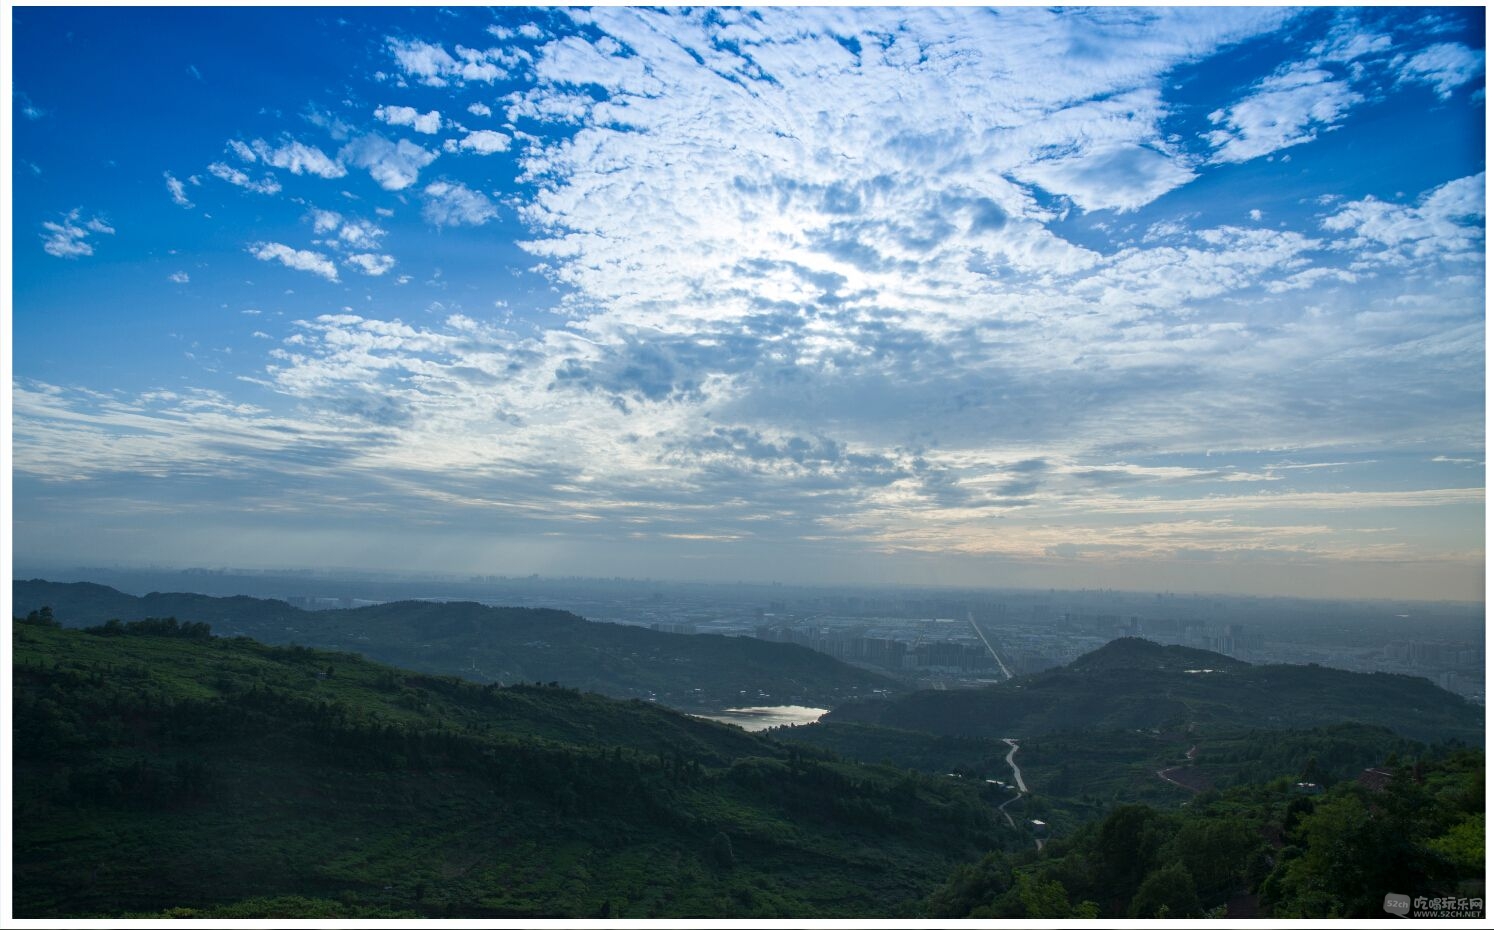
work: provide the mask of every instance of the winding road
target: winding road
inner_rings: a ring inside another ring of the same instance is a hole
[[[1006,806],[1028,794],[1029,792],[1014,758],[1020,747],[1016,739],[1008,738],[1001,740],[1011,747],[1005,760],[1012,770],[1015,783],[1019,793],[998,806],[998,810],[1007,820],[1010,826],[1017,830],[1017,825],[1011,815],[1005,810]],[[1034,838],[1037,850],[1041,851],[1044,843],[1043,838]]]
[[[1014,761],[1014,756],[1020,750],[1017,740],[1008,738],[1001,740],[1012,748],[1006,757],[1006,761],[1013,771],[1014,779],[1019,791],[1025,794],[1028,790],[1022,777],[1020,770]]]

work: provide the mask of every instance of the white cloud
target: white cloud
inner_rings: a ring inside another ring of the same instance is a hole
[[[335,211],[313,208],[309,215],[313,225],[313,231],[319,235],[335,234],[330,238],[318,241],[319,244],[338,249],[344,248],[367,249],[376,246],[379,240],[387,234],[386,230],[367,220],[347,217]]]
[[[1485,174],[1454,180],[1422,194],[1415,205],[1394,204],[1371,197],[1345,204],[1322,221],[1323,228],[1333,232],[1348,233],[1351,238],[1338,246],[1368,259],[1400,265],[1436,258],[1483,263],[1484,252],[1485,208]]]
[[[1353,171],[1334,177],[1331,202],[1277,165],[1253,165],[1250,191],[1230,189],[1228,161],[1260,156],[1345,122],[1355,95],[1392,93],[1387,42],[1362,33],[1303,49],[1320,15],[1247,50],[1238,41],[1296,14],[1278,9],[824,8],[696,11],[606,7],[570,12],[582,27],[536,48],[533,80],[493,104],[524,124],[487,137],[448,129],[448,146],[516,150],[534,263],[559,294],[552,324],[517,287],[476,286],[448,267],[448,293],[369,307],[418,315],[414,324],[344,311],[298,322],[271,345],[271,368],[245,374],[302,419],[221,414],[233,429],[165,402],[116,412],[26,394],[26,430],[47,417],[87,417],[88,470],[141,462],[185,470],[262,443],[268,467],[381,482],[356,498],[463,520],[474,511],[579,534],[635,527],[677,538],[827,539],[902,551],[1042,554],[1112,545],[1160,556],[1182,549],[1340,555],[1351,550],[1326,516],[1342,508],[1481,508],[1477,499],[1305,497],[1323,487],[1238,450],[1352,449],[1471,450],[1483,443],[1483,280],[1472,260],[1482,256],[1482,176],[1431,190],[1413,203],[1368,200]],[[307,252],[273,241],[251,245],[254,256],[336,280],[339,272],[404,284],[433,277],[397,274],[384,229],[349,214],[417,206],[435,226],[493,223],[499,207],[483,174],[420,179],[437,152],[372,135],[337,153],[397,196],[367,200],[366,184],[304,215]],[[1214,145],[1180,138],[1218,49],[1247,64],[1289,54],[1296,63],[1220,102]],[[405,42],[400,74],[413,84],[483,80],[500,59],[447,44]],[[43,457],[34,438],[23,467],[60,469],[64,456]],[[512,297],[516,323],[494,324],[490,300]],[[1288,493],[1266,502],[1239,489],[1266,480]],[[1166,195],[1212,175],[1208,199]],[[1147,517],[1087,527],[1096,512]],[[457,302],[484,310],[474,319],[452,314]],[[1326,515],[1292,521],[1292,507]]]
[[[458,140],[448,140],[445,144],[445,148],[449,151],[465,150],[484,155],[507,151],[511,144],[511,139],[508,135],[490,130],[479,130],[468,133],[464,138]]]
[[[190,278],[187,272],[179,271],[169,275],[168,278],[171,282],[181,284],[189,283]]]
[[[487,105],[480,102],[471,103],[467,108],[468,112],[476,116],[486,117],[491,116],[493,111]]]
[[[512,68],[523,59],[516,50],[493,49],[479,50],[456,45],[454,57],[439,45],[417,40],[405,40],[389,38],[388,46],[404,74],[427,86],[442,87],[452,83],[460,84],[470,81],[492,82],[509,76]]]
[[[1454,90],[1477,77],[1483,72],[1485,55],[1484,51],[1471,49],[1459,43],[1440,43],[1427,47],[1401,64],[1400,75],[1402,80],[1423,82],[1431,85],[1440,98],[1448,99]]]
[[[254,148],[240,140],[234,140],[228,141],[227,146],[241,161],[251,164],[257,162],[258,158]]]
[[[1124,144],[1071,157],[1034,163],[1019,169],[1018,176],[1035,183],[1052,192],[1067,195],[1084,211],[1111,209],[1123,211],[1139,209],[1171,190],[1192,181],[1196,176],[1185,160],[1145,146]]]
[[[1334,129],[1353,106],[1364,101],[1363,95],[1352,89],[1347,81],[1336,78],[1327,70],[1312,63],[1298,63],[1285,68],[1258,83],[1249,95],[1231,106],[1210,114],[1210,120],[1221,128],[1206,134],[1206,139],[1216,150],[1212,161],[1223,163],[1246,161],[1315,139],[1319,131]]]
[[[265,164],[287,170],[296,175],[305,173],[329,179],[339,178],[346,175],[346,169],[319,149],[293,140],[284,142],[278,146],[272,146],[259,138],[252,143],[252,149]]]
[[[176,178],[169,171],[164,173],[167,188],[174,203],[185,208],[191,209],[194,205],[186,195],[185,186],[182,181]]]
[[[391,125],[412,127],[415,131],[424,134],[434,134],[440,130],[442,123],[441,113],[435,109],[421,115],[415,108],[405,106],[378,107],[374,112],[375,117]]]
[[[281,186],[275,178],[268,175],[257,181],[251,178],[244,172],[221,162],[216,162],[208,165],[208,172],[224,181],[254,192],[269,195],[277,194],[281,190]]]
[[[377,244],[378,240],[387,234],[386,230],[366,220],[348,220],[338,232],[339,239],[346,245],[353,248],[368,248]]]
[[[342,215],[334,211],[313,209],[311,213],[314,233],[321,234],[335,231],[342,223],[343,219]]]
[[[19,110],[27,119],[35,121],[40,119],[47,115],[47,111],[35,105],[27,95],[16,90],[13,95],[20,105]]]
[[[75,209],[62,216],[62,222],[43,222],[43,250],[49,254],[61,258],[75,258],[92,255],[94,251],[92,243],[88,241],[92,233],[115,235],[115,229],[96,217],[86,220],[81,219],[81,210]]]
[[[406,41],[390,39],[388,44],[398,63],[406,74],[422,79],[423,83],[433,86],[445,86],[447,82],[443,76],[452,73],[456,66],[455,60],[440,46],[418,41]]]
[[[386,190],[396,191],[405,189],[418,180],[419,171],[437,158],[439,153],[427,150],[407,140],[400,140],[397,144],[376,133],[364,136],[351,142],[340,151],[341,158],[356,166],[367,169],[371,177]]]
[[[396,263],[394,257],[384,254],[356,253],[345,256],[344,262],[369,276],[381,276],[393,268]]]
[[[425,201],[422,214],[427,221],[437,226],[482,225],[497,216],[497,208],[482,192],[471,190],[459,182],[437,181],[431,183],[424,189]]]
[[[284,244],[273,242],[263,242],[250,245],[248,251],[261,261],[276,260],[287,267],[297,270],[311,272],[334,282],[339,280],[336,268],[330,258],[323,254],[307,250],[298,250]]]

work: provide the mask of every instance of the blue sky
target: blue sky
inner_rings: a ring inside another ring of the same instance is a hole
[[[376,9],[15,9],[12,14],[14,564],[149,564],[253,567],[321,566],[757,580],[1025,585],[1482,599],[1484,571],[1484,12],[1477,8],[1187,8]]]

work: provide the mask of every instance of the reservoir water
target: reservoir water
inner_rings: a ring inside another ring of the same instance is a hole
[[[814,722],[827,713],[829,709],[792,705],[728,708],[717,713],[696,715],[710,720],[737,725],[750,732],[754,732],[778,726],[807,724]]]

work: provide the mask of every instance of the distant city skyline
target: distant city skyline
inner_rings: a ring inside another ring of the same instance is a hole
[[[479,574],[1131,590],[1470,601],[1485,597],[1485,20],[1483,8],[752,8],[734,9],[55,8],[12,9],[12,565],[353,566]]]

